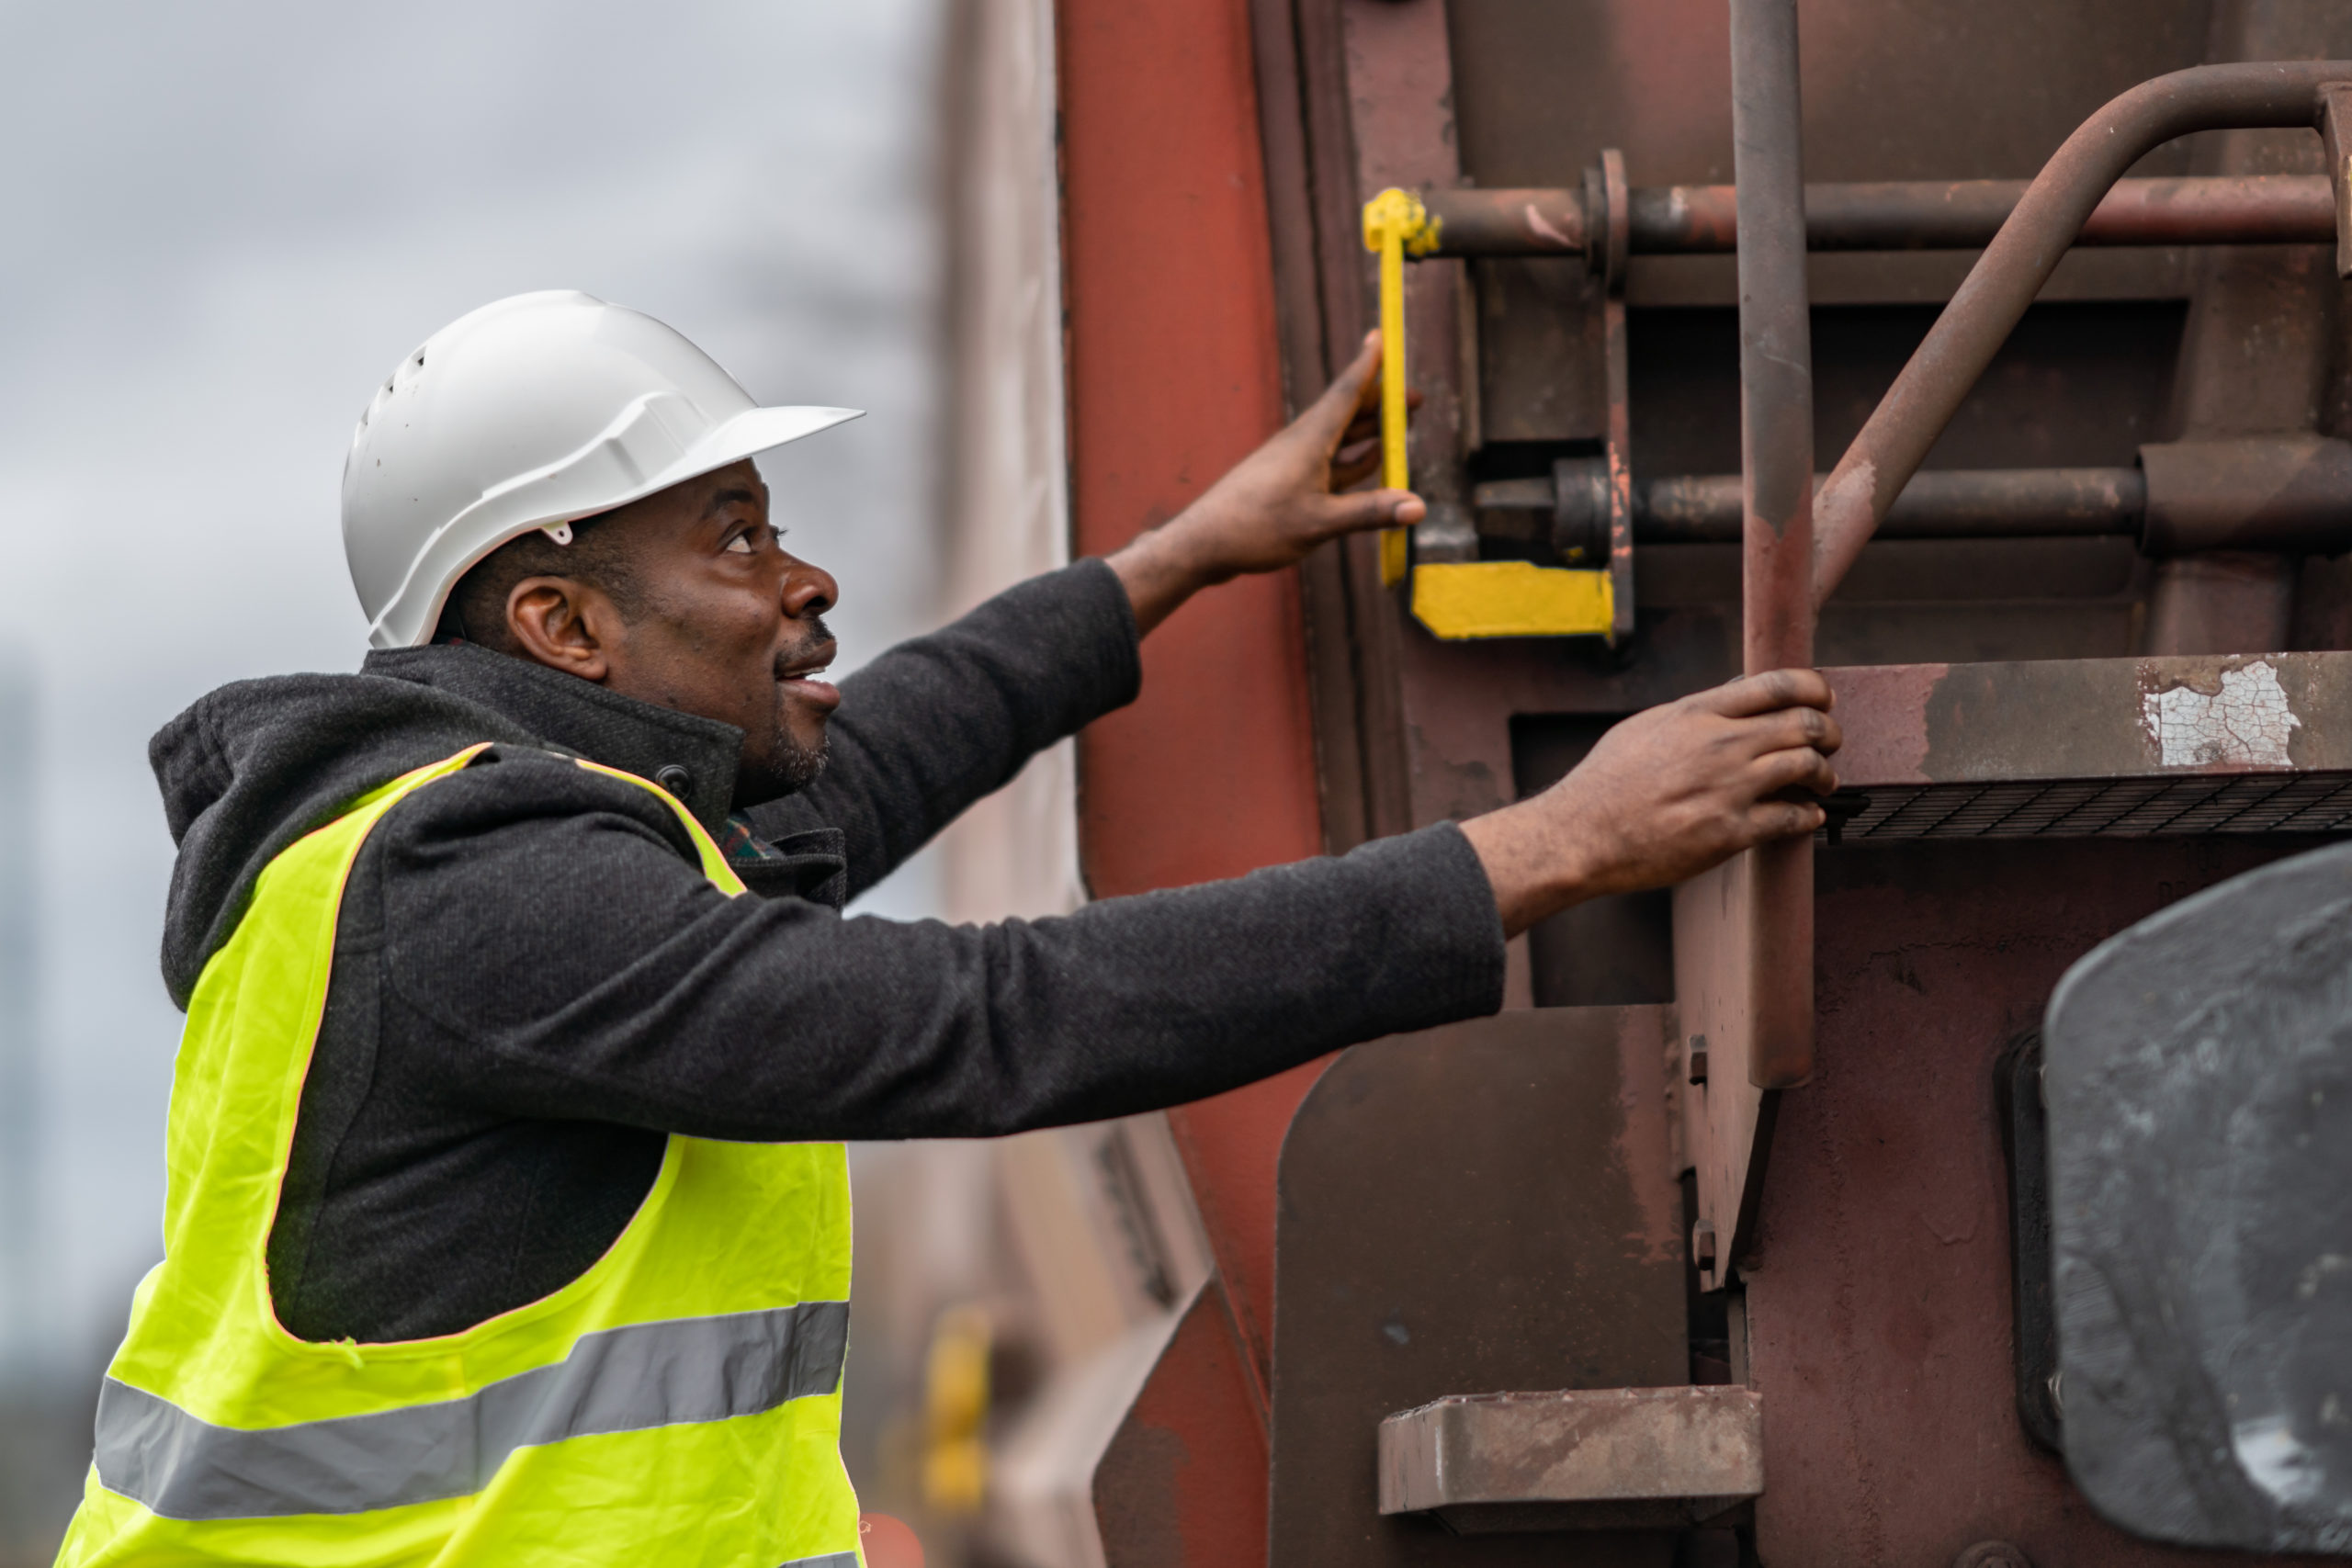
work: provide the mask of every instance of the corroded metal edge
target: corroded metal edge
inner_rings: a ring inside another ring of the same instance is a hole
[[[1387,1417],[1379,1430],[1381,1513],[1442,1512],[1456,1529],[1477,1528],[1473,1507],[1508,1508],[1532,1528],[1625,1528],[1628,1524],[1692,1522],[1722,1513],[1763,1491],[1762,1398],[1754,1391],[1738,1385],[1459,1394]],[[1529,1512],[1532,1505],[1560,1506],[1541,1514]]]

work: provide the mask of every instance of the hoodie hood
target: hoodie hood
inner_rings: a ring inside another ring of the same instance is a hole
[[[356,675],[305,674],[233,682],[204,696],[158,731],[148,749],[178,855],[168,897],[161,959],[165,985],[184,1011],[205,964],[232,936],[265,866],[295,840],[339,817],[360,795],[481,741],[526,745],[579,756],[663,783],[714,835],[721,831],[732,795],[742,732],[731,726],[636,701],[567,674],[468,644],[374,652]]]

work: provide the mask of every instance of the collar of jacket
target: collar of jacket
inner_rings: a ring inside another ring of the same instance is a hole
[[[733,726],[621,695],[586,680],[470,644],[455,643],[369,652],[362,673],[413,682],[487,706],[525,727],[551,746],[662,784],[716,837],[721,837],[732,803],[743,731]]]

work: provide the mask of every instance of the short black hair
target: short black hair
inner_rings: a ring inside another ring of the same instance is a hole
[[[470,641],[504,653],[514,651],[506,623],[506,605],[515,585],[531,577],[562,577],[594,587],[610,598],[625,618],[634,620],[641,612],[645,596],[629,549],[629,529],[616,525],[614,513],[572,522],[572,542],[560,546],[537,527],[510,540],[477,563],[452,588],[436,625],[434,642]]]

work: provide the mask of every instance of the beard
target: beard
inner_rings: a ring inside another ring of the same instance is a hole
[[[830,761],[830,740],[821,739],[814,747],[801,745],[780,729],[773,739],[775,750],[768,770],[775,785],[773,797],[797,793],[813,784],[824,772]]]
[[[823,773],[830,761],[830,740],[820,739],[813,747],[797,741],[780,721],[756,748],[747,740],[739,763],[733,806],[741,809],[786,796],[807,788]]]

